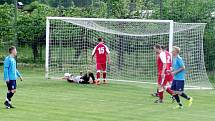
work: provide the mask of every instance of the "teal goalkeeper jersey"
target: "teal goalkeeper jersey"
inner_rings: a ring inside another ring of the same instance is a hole
[[[4,61],[4,81],[14,80],[18,79],[16,78],[21,76],[19,72],[16,67],[16,62],[15,58],[9,55],[9,56],[6,57]]]

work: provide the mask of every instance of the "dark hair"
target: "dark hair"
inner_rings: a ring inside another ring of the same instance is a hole
[[[161,49],[165,50],[166,49],[165,46],[161,45]]]
[[[158,44],[154,45],[155,48],[158,49],[162,49],[160,44]]]
[[[103,40],[102,36],[101,38],[100,36],[98,39],[98,42],[102,42]]]
[[[10,54],[11,54],[14,49],[16,49],[16,47],[14,46],[12,46],[8,49]]]

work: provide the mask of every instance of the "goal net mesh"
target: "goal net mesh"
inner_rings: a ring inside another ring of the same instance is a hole
[[[64,18],[60,19],[49,19],[49,39],[47,43],[49,47],[48,52],[48,68],[46,73],[49,78],[57,78],[61,77],[66,73],[71,73],[75,75],[78,75],[80,71],[86,72],[87,68],[95,72],[95,63],[91,64],[91,54],[93,49],[97,43],[97,38],[100,37],[104,38],[106,44],[109,48],[111,52],[111,65],[107,65],[107,71],[108,79],[126,81],[133,81],[143,83],[156,83],[157,78],[156,55],[153,49],[153,45],[157,44],[161,44],[168,48],[169,44],[170,23],[169,22],[141,21],[126,21],[91,19],[85,19]],[[174,23],[174,37],[173,44],[181,48],[180,56],[184,59],[186,66],[186,86],[194,88],[213,88],[209,81],[207,75],[204,63],[203,43],[203,39],[205,24],[199,23]]]

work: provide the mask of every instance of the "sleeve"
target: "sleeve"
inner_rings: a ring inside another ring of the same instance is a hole
[[[20,72],[16,69],[16,73],[18,77],[22,77],[21,76]]]
[[[97,46],[93,49],[92,54],[93,55],[94,55],[96,50]]]
[[[110,52],[109,49],[105,44],[106,51],[109,55]]]
[[[10,61],[7,59],[5,59],[4,64],[4,81],[9,81],[9,73]]]
[[[161,52],[159,56],[162,62],[162,63],[166,63],[166,54],[163,52]]]

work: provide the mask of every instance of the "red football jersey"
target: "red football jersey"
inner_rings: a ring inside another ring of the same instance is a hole
[[[160,75],[161,75],[163,67],[163,64],[166,63],[166,70],[171,70],[172,65],[172,61],[170,53],[168,51],[165,51],[161,52],[159,55],[158,53],[157,59],[158,73]],[[165,72],[166,74],[166,71]]]
[[[106,55],[110,53],[109,48],[102,42],[98,43],[98,44],[94,49],[92,53],[93,56],[95,53],[96,63],[106,63]]]
[[[171,55],[168,51],[165,51],[166,57],[166,70],[171,70],[172,66],[172,62]]]
[[[166,53],[164,51],[162,52],[159,54],[158,53],[157,59],[157,63],[158,75],[161,75],[162,74],[163,64],[166,63]]]

